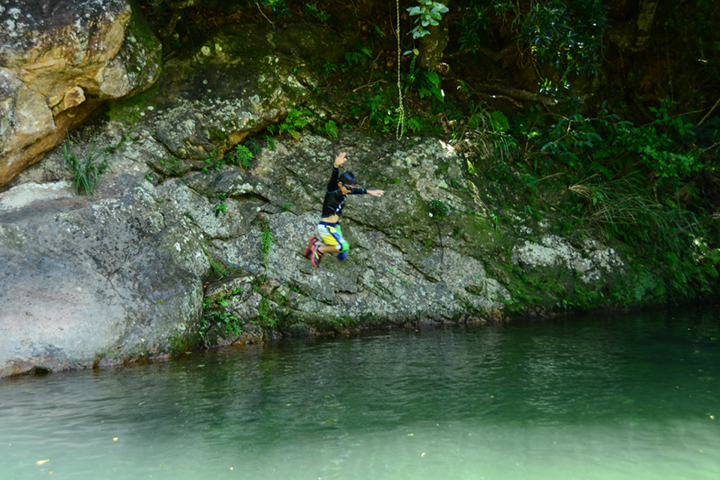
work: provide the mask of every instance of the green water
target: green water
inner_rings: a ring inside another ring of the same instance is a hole
[[[447,479],[720,479],[720,309],[701,310],[568,318],[547,322],[446,330],[396,331],[333,339],[284,341],[275,345],[196,353],[178,360],[131,367],[0,380],[0,479],[7,480],[48,478],[79,479]]]

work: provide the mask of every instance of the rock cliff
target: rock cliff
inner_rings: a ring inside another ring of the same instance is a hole
[[[591,238],[580,244],[558,236],[553,219],[542,220],[512,212],[509,225],[500,225],[491,207],[495,193],[470,181],[465,154],[438,138],[395,139],[349,130],[332,137],[298,132],[260,136],[238,149],[237,144],[282,119],[308,97],[316,78],[307,58],[338,55],[338,40],[318,26],[296,26],[281,34],[259,26],[226,26],[198,44],[197,51],[168,60],[158,83],[145,93],[115,104],[72,133],[74,141],[52,151],[38,165],[21,173],[0,200],[0,375],[118,363],[140,357],[164,355],[202,344],[219,345],[383,325],[411,325],[498,321],[516,314],[548,314],[564,308],[565,294],[578,288],[594,293],[606,290],[623,275],[625,265],[620,253]],[[314,233],[334,156],[343,150],[348,153],[347,169],[355,172],[361,186],[386,190],[385,197],[352,196],[342,219],[343,231],[352,248],[344,263],[327,254],[319,270],[301,255],[309,236]],[[104,156],[110,167],[92,197],[74,195],[65,161],[68,153],[83,159]],[[320,106],[310,104],[320,118],[333,116]],[[66,92],[74,80],[52,91]],[[116,17],[129,12],[118,3]],[[98,65],[117,57],[106,53]],[[101,97],[102,82],[92,88]]]

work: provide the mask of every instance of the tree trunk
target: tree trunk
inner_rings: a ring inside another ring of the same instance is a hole
[[[637,20],[637,35],[635,45],[635,51],[639,51],[644,50],[650,38],[650,34],[658,4],[658,0],[641,0],[640,2]]]
[[[424,36],[419,39],[419,48],[420,54],[418,59],[422,67],[429,70],[438,70],[439,65],[442,63],[443,53],[449,41],[449,30],[448,23],[445,16],[440,20],[439,25],[425,27],[430,33]],[[448,4],[447,0],[443,0],[439,3]]]
[[[639,0],[637,6],[636,14],[633,14],[633,18],[621,22],[607,32],[609,42],[615,44],[620,51],[634,53],[640,52],[646,49],[649,43],[651,31],[654,23],[659,0]]]

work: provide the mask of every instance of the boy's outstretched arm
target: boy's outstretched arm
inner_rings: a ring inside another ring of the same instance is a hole
[[[337,185],[339,173],[339,167],[347,161],[346,155],[345,151],[337,155],[334,161],[333,170],[328,184],[325,190],[329,193],[337,191],[338,187]]]
[[[380,197],[386,193],[382,190],[366,190],[366,193],[377,197]]]

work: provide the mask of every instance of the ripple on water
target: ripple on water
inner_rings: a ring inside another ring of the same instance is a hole
[[[657,312],[616,317],[592,317],[494,327],[383,333],[348,338],[282,342],[278,345],[197,353],[175,361],[107,370],[18,378],[0,382],[0,468],[4,479],[26,479],[49,471],[78,479],[117,478],[167,478],[347,479],[560,478],[717,478],[720,465],[720,428],[710,416],[720,415],[718,310],[697,310],[682,313]]]

